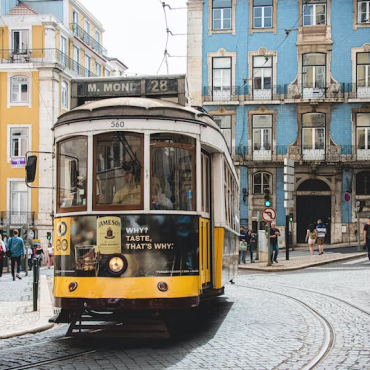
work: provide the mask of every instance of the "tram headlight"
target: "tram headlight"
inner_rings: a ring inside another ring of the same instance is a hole
[[[126,271],[128,265],[127,261],[125,257],[119,254],[116,254],[112,255],[108,258],[106,266],[109,273],[115,276],[119,276]]]

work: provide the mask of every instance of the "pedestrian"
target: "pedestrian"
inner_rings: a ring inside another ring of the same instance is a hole
[[[370,261],[370,216],[368,216],[368,220],[367,224],[365,224],[363,231],[364,244],[364,248],[367,248],[368,253],[368,257]]]
[[[239,264],[244,263],[242,264],[246,264],[246,258],[247,246],[246,237],[246,233],[243,226],[241,226],[240,229],[240,234],[239,253]]]
[[[54,263],[53,259],[54,255],[54,248],[50,242],[48,245],[48,257],[47,266],[49,270],[50,268]]]
[[[314,254],[314,245],[316,238],[316,232],[315,228],[313,224],[310,224],[308,229],[307,230],[306,238],[305,241],[308,242],[309,247],[311,256],[315,255]]]
[[[276,224],[274,222],[272,223],[271,224],[270,232],[270,236],[271,256],[271,262],[272,264],[274,260],[277,264],[278,263],[277,258],[279,251],[278,240],[278,236],[280,236],[280,232],[279,229],[276,228]],[[274,257],[273,259],[273,255],[274,253]]]
[[[32,260],[33,258],[33,249],[31,245],[29,246],[28,246],[27,250],[28,264],[29,270],[32,270],[33,264]]]
[[[2,237],[0,234],[0,279],[1,279],[3,271],[4,258],[5,256],[6,248],[4,242],[2,241]]]
[[[42,260],[43,258],[44,252],[41,246],[41,244],[38,244],[35,252],[35,256],[38,261],[39,266],[41,267]]]
[[[319,249],[319,255],[322,255],[324,252],[324,239],[327,232],[326,226],[323,224],[321,219],[318,219],[316,229],[316,236],[317,242]]]
[[[13,281],[17,280],[14,278],[17,277],[18,279],[22,279],[20,275],[21,267],[21,259],[25,259],[25,249],[24,244],[22,239],[18,237],[19,233],[18,234],[18,230],[13,230],[13,237],[9,239],[9,240],[7,244],[7,249],[10,250],[11,254],[11,270]],[[15,263],[17,263],[17,272],[15,275]]]
[[[252,230],[248,229],[246,235],[247,248],[248,246],[250,249],[250,259],[251,263],[255,263],[255,261],[253,259],[253,255],[252,238]]]

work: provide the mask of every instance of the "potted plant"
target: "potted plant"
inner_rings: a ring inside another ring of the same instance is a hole
[[[301,98],[301,94],[295,94],[294,98],[295,96],[295,99],[300,99]]]

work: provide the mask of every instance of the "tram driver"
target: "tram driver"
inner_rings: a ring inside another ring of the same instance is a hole
[[[141,203],[141,188],[140,183],[140,178],[136,176],[136,168],[134,164],[125,161],[122,165],[122,170],[123,168],[125,182],[123,187],[114,194],[113,200],[112,204],[133,205],[137,205]]]

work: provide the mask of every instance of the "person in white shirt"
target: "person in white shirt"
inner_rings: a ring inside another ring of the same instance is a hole
[[[2,237],[0,234],[0,279],[1,279],[3,270],[4,256],[5,258],[6,247],[3,241],[2,242]]]
[[[30,245],[27,250],[28,263],[29,269],[30,270],[32,270],[33,264],[32,260],[33,256],[33,249]]]
[[[49,270],[50,268],[53,264],[54,250],[54,248],[50,242],[48,245],[48,257],[47,266]]]

